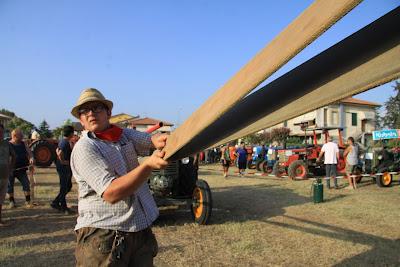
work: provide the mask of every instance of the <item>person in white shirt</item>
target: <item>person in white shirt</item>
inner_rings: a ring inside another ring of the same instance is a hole
[[[336,172],[337,164],[339,160],[339,149],[337,144],[333,142],[332,143],[332,139],[329,135],[326,142],[322,147],[321,151],[317,160],[318,161],[320,161],[323,155],[325,155],[324,160],[325,167],[326,171],[326,181],[328,189],[330,189],[330,179],[332,178],[334,181],[334,185],[335,189],[339,188],[337,183]]]

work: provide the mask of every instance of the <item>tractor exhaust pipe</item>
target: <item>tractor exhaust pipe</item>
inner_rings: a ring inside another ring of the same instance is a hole
[[[163,122],[159,122],[159,123],[154,125],[145,131],[148,133],[151,133],[162,127],[163,127]]]

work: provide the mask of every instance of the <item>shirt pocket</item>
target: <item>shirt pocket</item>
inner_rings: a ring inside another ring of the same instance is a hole
[[[126,164],[127,170],[127,172],[131,170],[138,165],[137,162],[137,153],[134,146],[133,142],[129,141],[125,142],[127,143],[121,145],[121,152]]]

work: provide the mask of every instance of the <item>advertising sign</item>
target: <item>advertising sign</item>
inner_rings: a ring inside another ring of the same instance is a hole
[[[386,129],[388,130],[373,131],[373,140],[391,139],[396,139],[400,138],[400,130],[398,129]]]

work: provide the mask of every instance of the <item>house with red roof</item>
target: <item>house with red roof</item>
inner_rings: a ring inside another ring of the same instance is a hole
[[[144,118],[137,118],[130,120],[129,121],[130,125],[129,128],[133,128],[139,131],[143,131],[143,132],[157,124],[161,122],[163,123],[163,127],[159,128],[156,132],[168,132],[168,133],[172,131],[173,124],[169,122],[147,117]]]
[[[356,138],[363,133],[369,133],[375,130],[376,118],[376,109],[380,107],[380,104],[351,97],[349,97],[334,103],[283,122],[273,127],[266,129],[267,130],[271,130],[272,128],[287,127],[291,129],[291,135],[296,136],[304,136],[304,132],[298,124],[305,121],[308,121],[312,127],[343,127],[343,138],[346,139],[351,136]],[[337,140],[337,134],[332,131],[330,134]]]

